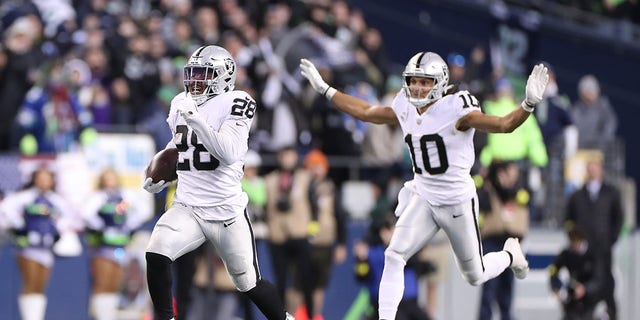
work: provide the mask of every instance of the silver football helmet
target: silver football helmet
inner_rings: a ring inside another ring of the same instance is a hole
[[[197,105],[201,105],[209,99],[219,94],[233,90],[235,85],[236,77],[236,65],[235,61],[229,52],[225,49],[218,46],[211,45],[198,48],[190,57],[184,68],[184,82],[185,90],[190,93]]]
[[[444,60],[437,54],[432,52],[421,52],[414,55],[407,64],[403,73],[403,88],[406,96],[410,103],[414,105],[417,109],[442,98],[451,86],[448,86],[449,78],[449,72],[448,67]],[[433,79],[434,83],[426,97],[412,97],[410,89],[410,77],[424,77]]]

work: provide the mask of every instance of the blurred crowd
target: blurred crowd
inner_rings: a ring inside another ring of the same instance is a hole
[[[393,228],[388,215],[393,212],[399,187],[412,176],[410,159],[399,127],[368,125],[336,110],[325,98],[314,94],[299,74],[298,64],[301,57],[311,59],[329,83],[349,94],[387,106],[402,86],[401,67],[389,60],[381,33],[367,22],[362,12],[343,0],[131,0],[5,0],[0,6],[2,41],[0,49],[0,152],[20,152],[26,155],[75,151],[92,142],[97,132],[132,132],[150,134],[161,150],[171,134],[165,120],[171,98],[184,89],[182,79],[183,65],[193,50],[204,44],[216,44],[228,49],[238,64],[237,88],[250,92],[259,105],[250,140],[251,155],[246,160],[244,189],[249,195],[257,240],[268,244],[276,271],[275,280],[291,311],[303,307],[296,318],[320,319],[332,263],[342,263],[347,255],[345,225],[349,216],[341,202],[341,186],[354,177],[340,159],[359,160],[357,178],[370,182],[375,204],[370,213],[371,231],[354,249],[359,263],[369,265],[369,271],[355,273],[365,284],[376,270],[375,250],[385,247],[385,232]],[[617,116],[594,75],[585,74],[574,88],[558,88],[552,62],[545,62],[551,77],[544,99],[530,118],[510,135],[476,133],[477,164],[472,173],[483,199],[485,250],[511,236],[525,237],[530,223],[558,226],[564,222],[566,201],[582,187],[565,180],[566,163],[582,150],[597,150],[602,156],[616,140]],[[466,103],[479,104],[485,113],[501,116],[518,107],[523,87],[523,75],[508,74],[500,65],[492,65],[489,51],[481,44],[466,52],[439,53],[448,61],[451,83],[473,94]],[[211,248],[201,248],[194,259],[195,287],[194,310],[208,315],[210,292],[232,294],[233,286],[213,275],[222,267]],[[411,279],[427,283],[429,299],[419,303],[427,319],[435,316],[434,294],[448,267],[448,253],[435,244],[418,257]],[[607,14],[622,11],[637,22],[636,1],[603,1],[601,7]],[[95,304],[113,303],[114,283],[96,278]],[[491,304],[502,285],[511,290],[512,277],[483,290],[483,303]],[[495,211],[517,215],[517,225],[506,224],[488,213]],[[104,223],[95,217],[86,219],[89,227],[101,237]],[[559,1],[591,9],[598,1]],[[109,220],[124,234],[140,225],[128,226]],[[294,264],[299,269],[292,281],[286,271]],[[565,92],[575,89],[580,99],[572,102]],[[113,270],[122,278],[123,268],[140,268],[119,264]],[[27,295],[42,297],[43,283]],[[96,254],[95,268],[110,268]],[[218,308],[219,319],[229,319],[230,311]],[[557,209],[549,206],[558,194]],[[417,292],[410,292],[407,297],[417,300]],[[625,4],[636,10],[621,10]],[[600,157],[606,167],[607,157]]]
[[[544,10],[544,7],[549,4],[561,5],[579,12],[584,12],[619,20],[625,20],[640,26],[640,7],[637,1],[633,0],[567,0],[545,1],[533,1],[529,0],[525,1],[512,0],[508,0],[504,2],[520,5],[526,5],[536,7]]]

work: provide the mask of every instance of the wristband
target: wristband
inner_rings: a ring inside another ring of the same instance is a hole
[[[521,106],[525,111],[530,113],[534,111],[534,106],[530,106],[526,101],[525,99],[521,104]]]
[[[330,86],[325,90],[326,91],[322,94],[329,100],[331,100],[337,91],[336,89]]]

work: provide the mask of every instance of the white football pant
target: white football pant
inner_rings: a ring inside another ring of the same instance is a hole
[[[260,276],[253,233],[247,212],[240,213],[233,218],[222,221],[204,220],[194,213],[195,210],[206,210],[206,208],[192,208],[175,202],[172,207],[160,217],[154,228],[146,251],[167,256],[173,261],[184,254],[197,248],[208,239],[213,243],[218,254],[223,261],[237,289],[242,292],[246,292],[254,287]]]
[[[509,266],[510,260],[509,255],[505,252],[489,253],[483,257],[480,235],[478,227],[478,201],[476,196],[457,205],[443,206],[434,206],[414,193],[411,197],[407,197],[408,204],[398,204],[398,206],[406,206],[398,220],[390,243],[385,252],[385,263],[379,291],[379,311],[380,319],[395,319],[396,311],[404,292],[404,268],[407,261],[428,243],[440,228],[445,232],[450,242],[455,255],[458,267],[466,281],[475,286],[479,285],[503,272]]]

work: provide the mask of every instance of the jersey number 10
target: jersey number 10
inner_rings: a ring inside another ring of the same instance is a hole
[[[447,170],[449,165],[445,145],[442,137],[437,134],[429,134],[421,137],[419,141],[419,146],[422,157],[422,165],[427,172],[432,175],[437,174],[442,174]],[[423,174],[423,169],[418,166],[411,133],[407,134],[404,139],[407,144],[410,151],[415,174]],[[428,151],[428,142],[432,142],[431,146],[435,145],[437,151],[439,162],[439,166],[435,167],[431,164]]]

